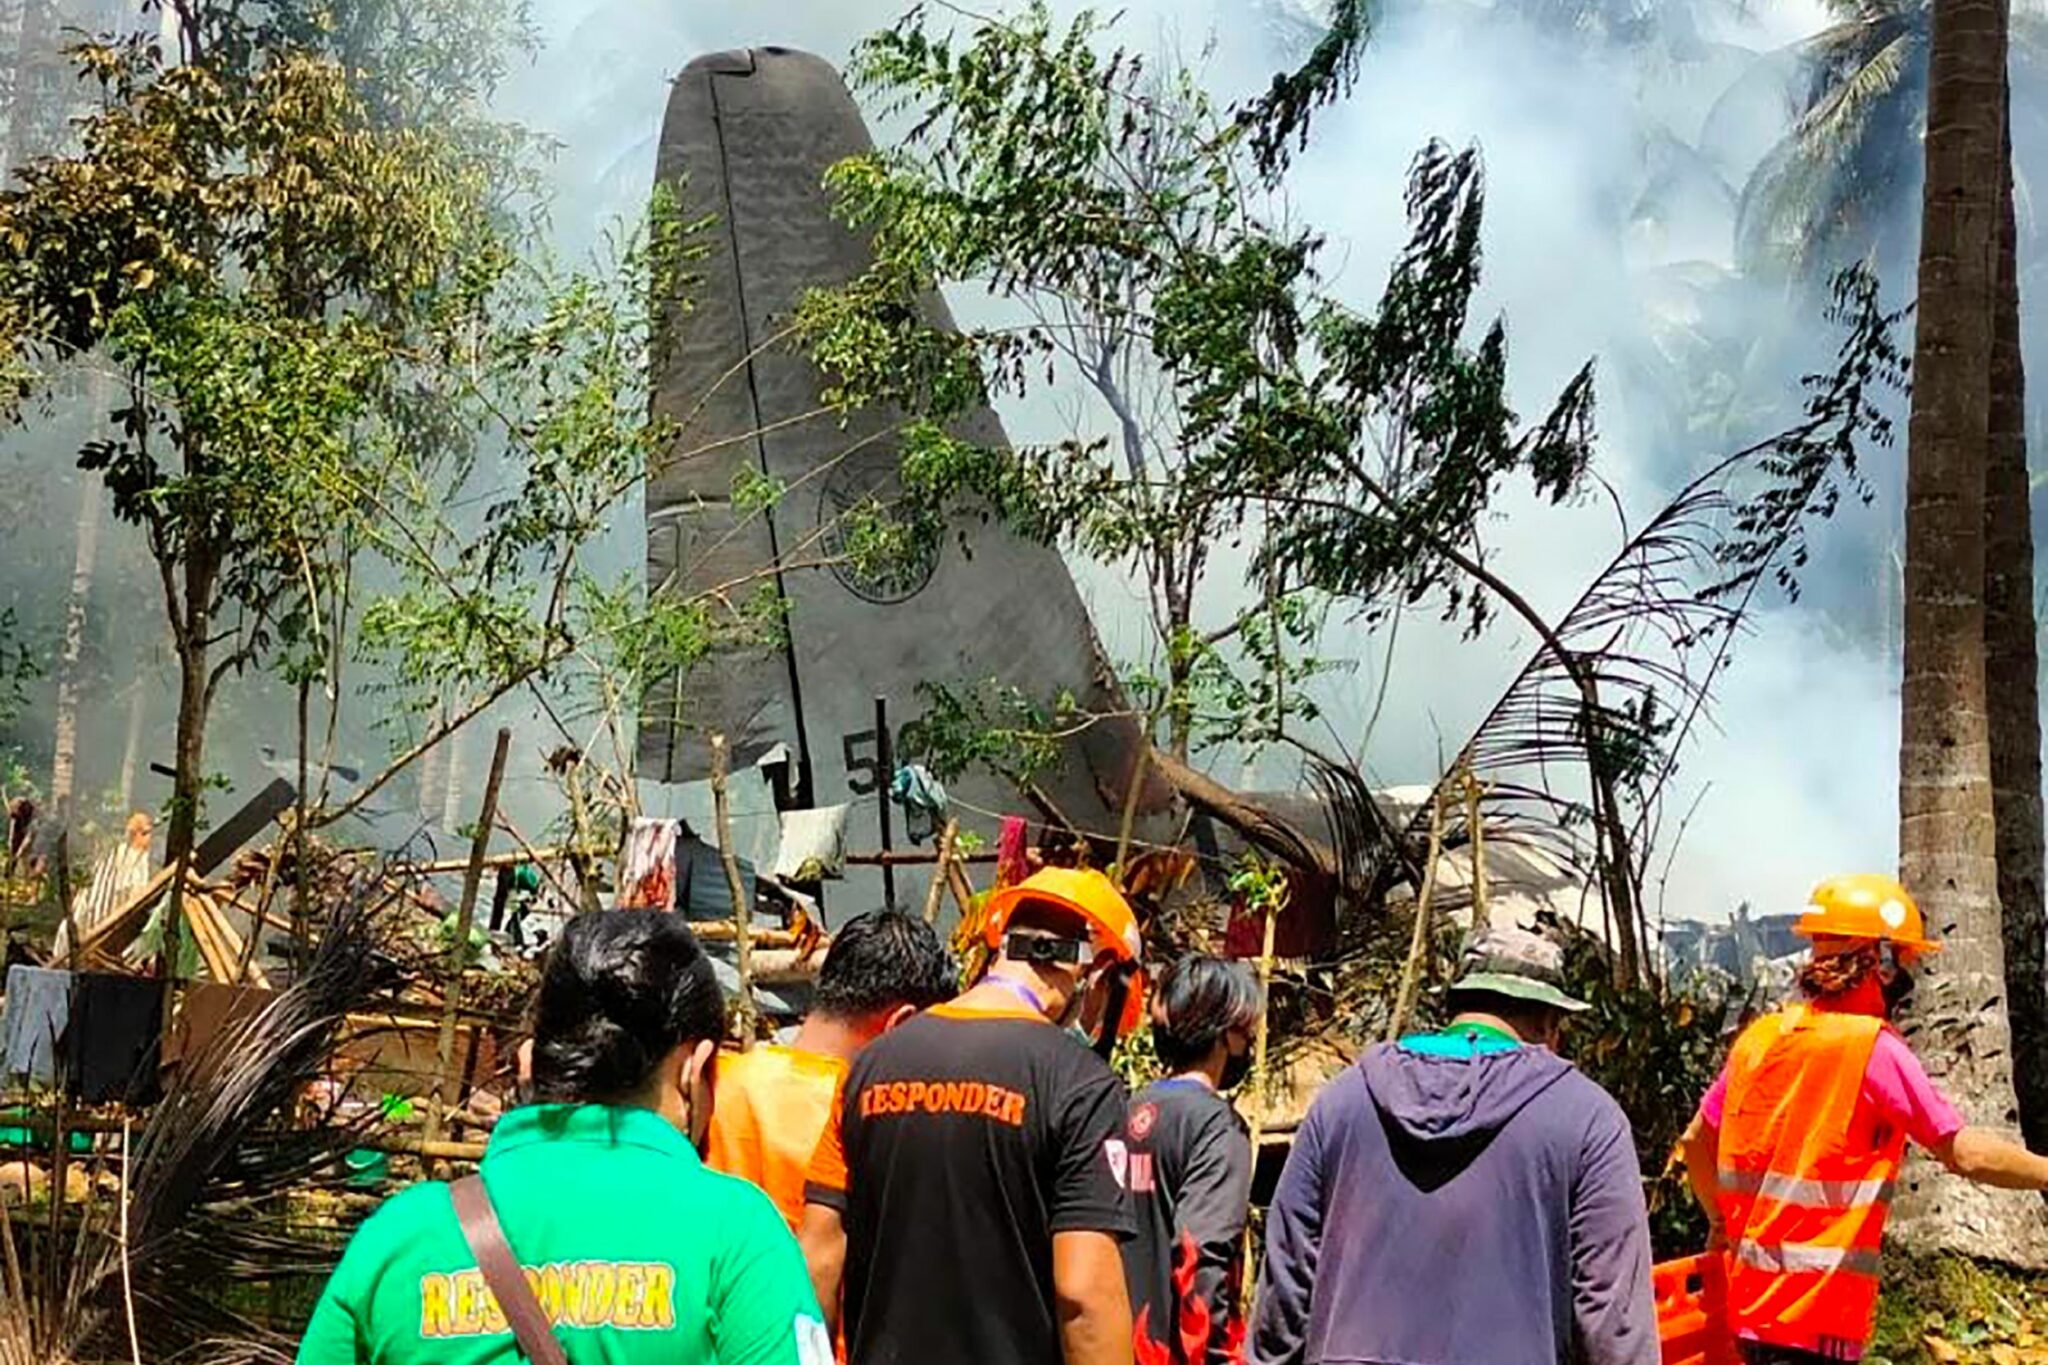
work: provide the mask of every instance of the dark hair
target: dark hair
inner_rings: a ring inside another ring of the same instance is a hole
[[[1846,993],[1880,970],[1884,958],[1877,942],[1864,942],[1838,953],[1814,956],[1798,973],[1798,985],[1806,996],[1813,999],[1826,999]]]
[[[836,933],[819,972],[813,1008],[838,1019],[859,1020],[906,1004],[920,1010],[948,999],[958,991],[957,967],[933,927],[899,911],[882,910],[866,913],[847,922]]]
[[[1070,939],[1093,941],[1094,929],[1089,920],[1079,912],[1058,901],[1029,896],[1019,901],[1006,921],[1006,930],[1029,930]]]
[[[710,962],[682,917],[655,910],[592,911],[572,918],[546,958],[535,1009],[532,1079],[536,1098],[547,1103],[616,1102],[633,1096],[645,1085],[662,1059],[682,1044],[722,1039],[725,1029],[725,1001]]]
[[[1231,1029],[1251,1029],[1262,1011],[1263,1003],[1257,979],[1246,964],[1194,954],[1170,964],[1160,976],[1150,1005],[1154,1045],[1162,1064],[1177,1072],[1202,1062]]]

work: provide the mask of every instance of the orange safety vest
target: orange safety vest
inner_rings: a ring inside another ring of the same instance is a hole
[[[1719,1203],[1728,1242],[1728,1303],[1731,1326],[1738,1336],[1839,1359],[1857,1359],[1870,1334],[1878,1296],[1881,1239],[1907,1137],[1860,1102],[1868,1062],[1886,1023],[1872,1016],[1794,1007],[1754,1022],[1733,1048],[1718,1150]]]

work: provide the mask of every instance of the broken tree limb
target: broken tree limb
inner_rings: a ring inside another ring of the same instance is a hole
[[[714,801],[714,815],[721,862],[732,900],[736,966],[739,978],[739,1041],[742,1052],[751,1048],[756,1030],[756,1013],[753,994],[751,912],[732,839],[727,781],[728,769],[727,741],[723,734],[711,737],[711,778]]]
[[[428,1114],[427,1137],[431,1140],[440,1136],[443,1113],[456,1107],[459,1097],[459,1078],[452,1068],[456,1024],[461,1005],[464,966],[482,877],[481,863],[487,855],[511,741],[510,728],[499,728],[473,842],[470,863],[465,876],[447,968],[445,1001],[437,1035],[436,1054],[437,1099]]]
[[[1184,801],[1234,829],[1250,843],[1284,861],[1336,881],[1341,873],[1334,851],[1322,841],[1309,837],[1284,819],[1164,751],[1152,747],[1149,762]]]

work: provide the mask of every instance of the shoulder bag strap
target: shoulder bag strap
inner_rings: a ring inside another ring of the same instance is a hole
[[[508,1245],[494,1207],[479,1177],[472,1175],[453,1182],[450,1194],[466,1241],[522,1352],[533,1365],[569,1365],[565,1351],[553,1332],[550,1321]]]

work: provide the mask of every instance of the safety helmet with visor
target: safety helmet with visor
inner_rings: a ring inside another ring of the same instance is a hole
[[[996,891],[987,904],[983,932],[987,945],[1014,960],[1076,969],[1086,978],[1105,977],[1109,993],[1103,1028],[1095,1041],[1096,1049],[1106,1055],[1119,1039],[1137,1028],[1144,1012],[1144,982],[1141,962],[1142,942],[1135,912],[1111,879],[1094,869],[1045,868],[1018,884]],[[1063,934],[1038,926],[1011,926],[1025,906],[1043,907],[1076,922],[1077,934]]]

